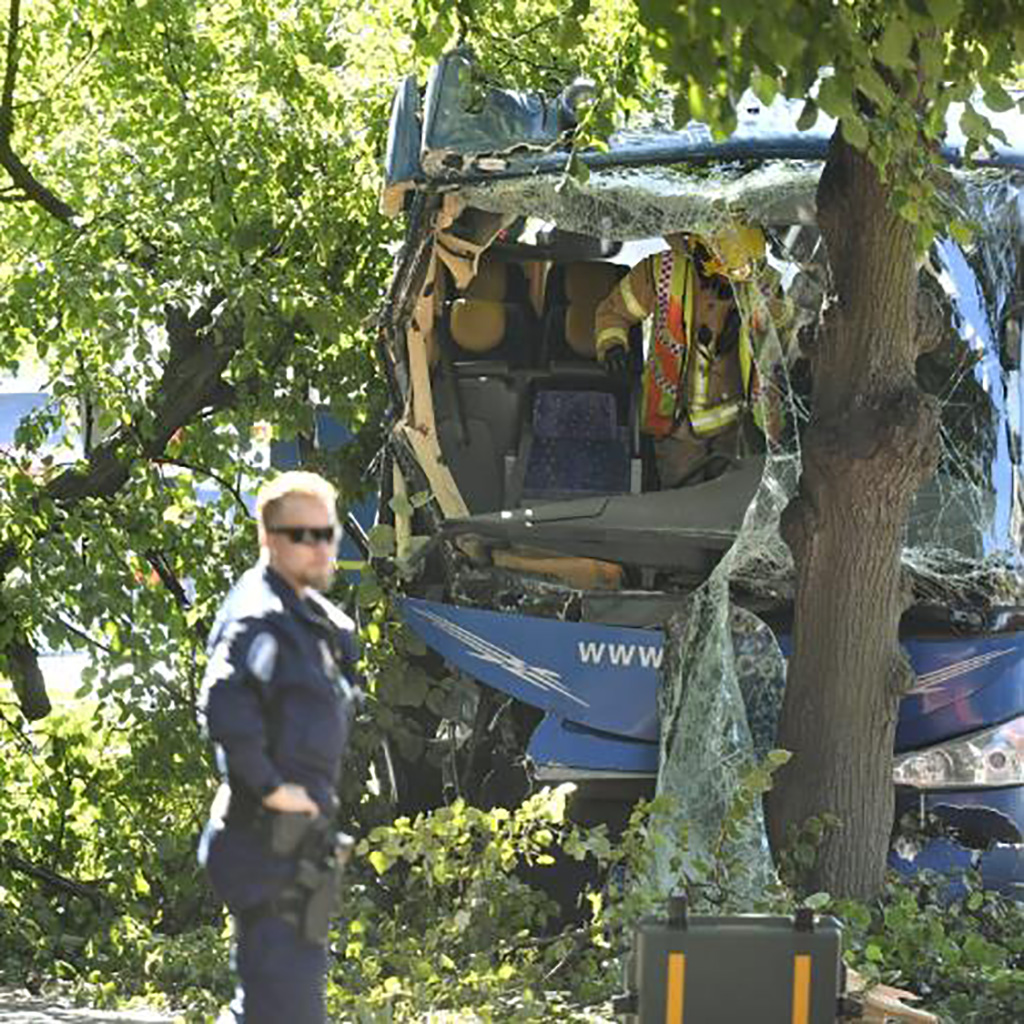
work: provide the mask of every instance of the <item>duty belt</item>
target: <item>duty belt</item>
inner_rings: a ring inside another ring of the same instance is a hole
[[[279,857],[296,859],[295,877],[273,898],[241,912],[239,916],[243,928],[250,927],[264,917],[273,916],[289,922],[307,942],[323,946],[327,942],[331,919],[338,909],[338,885],[342,870],[350,855],[355,840],[343,832],[335,832],[322,816],[312,818],[307,815],[264,811],[256,820],[272,854]]]

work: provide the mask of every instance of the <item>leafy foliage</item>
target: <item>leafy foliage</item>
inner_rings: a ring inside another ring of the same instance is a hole
[[[920,218],[934,153],[910,141],[935,139],[945,106],[981,90],[990,109],[1000,109],[1019,11],[1009,0],[686,5],[605,1],[322,3],[34,0],[9,4],[0,117],[0,371],[50,398],[0,454],[0,655],[24,638],[33,651],[82,652],[90,663],[74,686],[85,710],[61,713],[32,728],[10,716],[0,722],[0,884],[4,974],[15,979],[52,966],[96,1002],[158,992],[201,1017],[226,996],[226,937],[193,858],[210,793],[210,770],[193,725],[203,637],[217,602],[255,548],[244,501],[266,469],[269,441],[311,432],[314,406],[324,402],[358,437],[343,456],[313,456],[354,497],[380,437],[386,395],[373,361],[373,315],[383,290],[396,230],[377,213],[378,170],[393,87],[402,73],[420,72],[456,40],[474,45],[483,61],[479,88],[498,82],[555,90],[582,73],[598,81],[601,98],[585,110],[578,145],[598,140],[617,116],[634,117],[659,101],[662,64],[681,89],[678,117],[700,116],[727,130],[741,89],[803,96],[823,62],[835,68],[806,109],[841,118],[844,135],[891,178],[904,216]],[[503,1019],[564,1019],[618,987],[615,963],[626,925],[651,901],[641,888],[614,884],[592,893],[586,926],[550,936],[552,902],[515,872],[524,861],[541,871],[550,857],[595,861],[615,880],[641,874],[652,847],[646,823],[658,808],[639,809],[621,842],[573,828],[564,817],[564,793],[536,799],[517,812],[481,811],[459,802],[415,822],[395,821],[364,785],[384,734],[410,759],[441,755],[431,723],[462,714],[415,663],[418,653],[390,620],[379,582],[367,573],[356,597],[366,610],[372,698],[347,782],[349,803],[367,827],[365,875],[352,878],[334,1006],[412,1016],[433,1005],[497,1008]],[[928,977],[953,1009],[995,1006],[1018,991],[1020,946],[1009,940],[1017,921],[1003,904],[972,891],[960,916],[912,915],[906,887],[891,894],[895,911],[843,909],[858,929],[855,952],[891,980],[915,980],[914,951],[937,939]],[[736,864],[725,833],[711,860],[694,867],[692,897],[725,910]],[[990,128],[969,103],[960,124],[980,144]],[[738,794],[747,807],[764,791],[763,777]],[[946,989],[937,987],[946,961],[958,964]],[[387,533],[375,536],[376,554],[390,553]],[[928,108],[923,122],[907,114],[919,102]]]
[[[652,52],[677,87],[676,116],[680,124],[691,117],[707,122],[726,135],[736,127],[739,98],[748,88],[766,105],[778,95],[805,101],[798,128],[809,129],[822,114],[835,120],[846,143],[867,154],[884,181],[890,183],[892,203],[909,221],[922,224],[922,244],[940,226],[949,227],[935,208],[935,180],[943,165],[938,151],[946,133],[947,115],[955,108],[969,157],[980,152],[991,138],[1006,139],[982,108],[997,114],[1022,106],[1005,90],[1024,44],[1024,14],[1014,0],[905,0],[881,5],[870,0],[842,3],[796,0],[782,4],[752,4],[736,0],[715,4],[679,4],[672,0],[637,0]]]

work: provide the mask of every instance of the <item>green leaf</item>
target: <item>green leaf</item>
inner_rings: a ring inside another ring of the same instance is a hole
[[[691,117],[697,120],[703,120],[706,118],[705,103],[706,98],[703,87],[695,80],[690,79],[687,88],[687,102]]]
[[[966,221],[957,218],[949,222],[949,233],[953,241],[963,246],[969,246],[974,239],[974,228]]]
[[[855,115],[849,115],[842,118],[841,128],[844,139],[852,146],[862,152],[867,150],[869,143],[869,134],[867,126],[862,118]]]
[[[400,518],[408,518],[412,516],[414,509],[413,505],[405,494],[400,493],[394,495],[389,502],[389,507],[396,516]]]
[[[570,157],[567,166],[567,175],[579,184],[584,184],[589,180],[590,174],[590,169],[584,161],[580,159],[575,150]]]
[[[892,69],[900,69],[910,66],[909,53],[914,40],[914,35],[909,25],[900,18],[895,18],[889,21],[875,50],[875,57]]]
[[[776,78],[759,70],[755,70],[751,77],[750,87],[760,102],[766,107],[771,105],[777,96],[779,89],[778,82]]]
[[[982,143],[987,140],[991,132],[991,124],[987,117],[977,112],[972,105],[968,103],[965,108],[960,118],[959,124],[961,129],[967,137]]]
[[[384,593],[375,577],[369,574],[364,574],[364,577],[359,584],[357,588],[356,595],[359,606],[364,608],[371,607],[376,604],[384,597]]]
[[[984,101],[986,106],[993,112],[1000,113],[1012,110],[1015,104],[1013,99],[998,82],[992,82],[986,88],[984,94]]]
[[[395,530],[393,526],[381,523],[374,526],[368,533],[368,541],[371,554],[375,557],[390,557],[394,555],[396,548]]]
[[[572,49],[581,45],[585,42],[585,34],[579,20],[570,14],[562,18],[562,26],[559,36],[559,45],[565,49]]]
[[[798,118],[796,125],[798,131],[808,131],[815,125],[818,115],[818,106],[814,100],[808,99],[805,103]]]
[[[817,101],[821,109],[834,118],[840,118],[853,113],[853,98],[849,90],[845,89],[840,81],[834,77],[828,77],[822,81],[818,91]]]
[[[870,102],[883,112],[889,109],[892,105],[894,98],[893,92],[875,68],[866,64],[858,67],[854,75],[856,86]]]
[[[382,875],[387,871],[390,866],[390,861],[384,853],[376,849],[368,855],[367,859],[378,875]]]
[[[946,28],[952,24],[960,14],[962,7],[962,0],[925,0],[932,20],[937,28],[941,30]]]

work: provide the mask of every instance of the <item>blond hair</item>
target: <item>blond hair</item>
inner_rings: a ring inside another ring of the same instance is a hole
[[[265,483],[258,492],[256,503],[256,516],[261,529],[265,531],[274,524],[284,499],[293,495],[320,498],[334,512],[337,500],[337,491],[331,483],[318,474],[307,471],[288,471]]]

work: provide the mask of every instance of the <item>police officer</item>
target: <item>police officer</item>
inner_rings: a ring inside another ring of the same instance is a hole
[[[302,927],[303,893],[298,887],[300,861],[294,851],[281,852],[276,827],[284,822],[325,822],[337,810],[336,786],[349,727],[355,649],[353,622],[318,593],[332,582],[338,533],[335,489],[316,473],[288,472],[266,485],[258,495],[257,510],[261,560],[241,577],[221,607],[212,631],[201,708],[223,778],[199,852],[215,890],[234,915],[235,962],[241,985],[223,1020],[247,1024],[323,1024],[326,942],[311,939]]]

